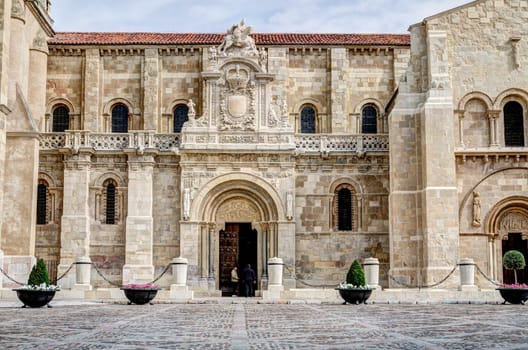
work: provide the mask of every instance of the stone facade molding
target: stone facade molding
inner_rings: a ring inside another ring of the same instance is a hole
[[[523,239],[528,239],[528,197],[524,196],[512,196],[503,199],[494,205],[489,212],[485,220],[485,233],[494,239],[501,240],[507,239],[508,232],[512,232],[512,228],[516,232],[521,232],[523,236]],[[504,220],[508,218],[507,222]]]
[[[235,172],[228,174],[219,176],[211,180],[203,186],[193,197],[190,209],[190,221],[209,222],[214,222],[217,211],[225,201],[234,198],[246,198],[257,205],[261,213],[262,221],[277,221],[286,219],[286,211],[279,194],[275,188],[265,180],[255,175],[239,172]]]
[[[513,88],[504,91],[496,97],[493,105],[494,109],[502,110],[504,106],[507,102],[514,101],[518,102],[522,105],[525,112],[528,108],[528,92],[524,90],[517,88]]]
[[[458,110],[463,111],[465,110],[467,105],[471,100],[476,99],[482,102],[486,105],[488,111],[493,109],[493,103],[491,98],[486,94],[482,92],[478,91],[474,91],[467,94],[461,99],[460,100],[458,104]]]

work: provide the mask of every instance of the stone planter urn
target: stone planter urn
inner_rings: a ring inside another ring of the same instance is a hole
[[[156,285],[146,284],[142,285],[140,284],[129,284],[119,288],[124,291],[125,296],[128,300],[129,305],[133,304],[142,305],[148,303],[152,305],[152,301],[155,297],[160,287]]]
[[[351,304],[361,304],[365,303],[371,295],[373,288],[358,289],[360,288],[336,288],[339,292],[340,296],[345,300],[344,304],[348,303]]]
[[[54,297],[57,290],[33,290],[21,288],[16,288],[18,289],[13,289],[17,294],[18,299],[24,304],[23,307],[29,307],[36,308],[45,306],[52,307],[48,304]]]
[[[505,301],[504,303],[509,302],[507,303],[514,304],[522,304],[524,305],[528,299],[528,288],[498,288],[496,289],[500,292],[501,296]]]

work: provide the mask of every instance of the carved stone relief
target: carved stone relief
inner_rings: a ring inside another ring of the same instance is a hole
[[[224,71],[224,79],[219,82],[220,92],[220,117],[219,130],[223,131],[228,130],[254,131],[256,127],[256,87],[251,75],[251,69],[243,64],[231,64],[226,67]]]
[[[260,214],[258,208],[254,204],[247,200],[242,198],[237,198],[224,203],[221,206],[218,210],[216,216],[216,222],[256,222],[261,221]]]
[[[508,233],[513,232],[519,232],[523,234],[523,239],[528,233],[528,217],[518,212],[509,212],[501,218],[499,226],[499,235],[504,239],[508,239]]]

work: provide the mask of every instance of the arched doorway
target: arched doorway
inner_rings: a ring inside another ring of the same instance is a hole
[[[491,255],[490,260],[493,266],[492,273],[492,277],[508,284],[514,283],[514,275],[513,271],[504,269],[502,263],[502,258],[505,253],[510,250],[519,250],[528,262],[528,198],[518,196],[505,199],[500,202],[494,207],[490,213],[489,227],[492,239],[492,246],[490,250]],[[528,283],[528,267],[523,270],[517,271],[517,278],[519,283]]]
[[[217,225],[225,227],[219,231],[218,257],[219,261],[219,284],[223,296],[231,296],[240,292],[241,288],[235,285],[231,282],[231,272],[234,267],[237,267],[240,277],[246,265],[249,264],[256,272],[257,279],[260,279],[258,266],[259,256],[259,234],[255,226],[261,226],[262,219],[261,214],[257,206],[251,200],[245,196],[234,196],[226,199],[219,207],[216,214],[216,221]],[[261,270],[265,272],[265,267]]]
[[[233,290],[228,281],[231,268],[235,265],[240,268],[245,264],[250,263],[257,276],[257,287],[267,284],[267,258],[275,256],[283,256],[290,261],[294,261],[294,231],[294,226],[287,221],[285,207],[278,190],[265,180],[255,175],[240,172],[226,174],[213,179],[196,192],[189,208],[189,219],[182,222],[180,226],[183,238],[196,244],[187,246],[183,243],[182,254],[196,258],[195,263],[190,259],[191,278],[196,279],[201,289],[207,288],[210,295],[219,295],[220,291],[227,296]],[[291,243],[279,246],[279,232],[281,232],[281,238]],[[194,242],[192,236],[197,238]]]

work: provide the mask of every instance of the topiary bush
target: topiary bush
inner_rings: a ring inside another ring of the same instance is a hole
[[[516,271],[519,270],[524,269],[526,265],[524,257],[522,253],[516,250],[511,250],[507,252],[506,252],[503,257],[503,267],[509,270],[514,270],[515,284],[517,284],[517,275]]]
[[[348,271],[346,279],[347,284],[351,284],[357,287],[365,286],[366,285],[365,278],[365,274],[363,269],[361,265],[357,259],[355,259],[351,265]]]
[[[47,268],[43,259],[38,259],[36,264],[32,269],[28,279],[28,285],[33,285],[38,286],[44,283],[46,286],[50,284],[50,280]]]

